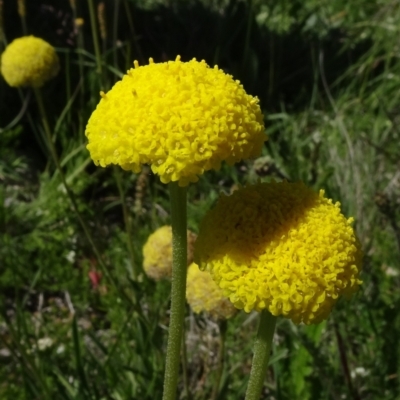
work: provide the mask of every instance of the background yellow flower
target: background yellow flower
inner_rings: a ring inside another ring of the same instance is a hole
[[[229,299],[225,297],[222,291],[213,280],[209,272],[200,270],[197,264],[192,263],[188,269],[186,294],[187,302],[195,313],[205,312],[214,318],[225,319],[231,318],[237,311],[237,310],[229,300]]]
[[[172,273],[172,230],[171,226],[162,226],[150,235],[143,247],[143,268],[148,276],[155,280],[159,280],[165,278],[170,278]],[[196,241],[196,236],[193,232],[189,231],[187,233],[187,246],[188,266],[193,260],[193,249],[195,239]]]
[[[28,86],[37,88],[43,86],[44,83],[54,77],[59,72],[59,60],[54,48],[47,42],[39,38],[32,36],[27,36],[16,39],[8,45],[1,57],[1,73],[8,84],[13,87]]]

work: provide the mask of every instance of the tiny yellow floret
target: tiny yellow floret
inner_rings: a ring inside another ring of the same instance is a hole
[[[104,167],[111,164],[120,165],[123,169],[139,172],[143,164],[150,164],[153,172],[159,175],[163,183],[177,181],[181,187],[197,181],[199,176],[209,169],[219,169],[223,160],[231,165],[241,160],[259,156],[266,138],[264,130],[263,119],[257,98],[247,94],[240,83],[221,70],[211,68],[203,61],[199,62],[194,59],[188,62],[181,62],[179,55],[174,62],[156,63],[150,58],[150,65],[140,66],[136,60],[133,67],[101,100],[89,119],[86,129],[88,141],[87,147],[95,164]]]
[[[306,324],[317,323],[327,318],[339,296],[343,295],[347,297],[354,293],[362,282],[359,278],[362,255],[360,244],[352,227],[353,218],[346,219],[341,213],[340,204],[324,197],[324,190],[316,193],[302,183],[273,182],[254,185],[239,189],[229,196],[221,196],[215,208],[208,213],[201,224],[198,238],[195,245],[195,260],[201,268],[209,271],[215,281],[235,306],[246,311],[267,309],[275,316],[282,315],[297,323],[302,322]]]
[[[186,295],[187,302],[195,313],[205,312],[215,319],[227,319],[236,314],[237,310],[231,302],[223,295],[223,291],[216,284],[213,280],[209,272],[200,270],[197,264],[193,263],[188,267]]]
[[[143,247],[143,267],[146,274],[151,278],[157,281],[166,278],[170,278],[172,273],[172,230],[171,226],[162,226],[150,235]],[[193,259],[193,249],[196,236],[193,232],[187,230],[187,249],[188,265],[192,263]]]
[[[53,47],[47,42],[39,38],[32,36],[27,36],[16,39],[7,46],[1,57],[1,61],[0,70],[5,80],[10,86],[15,87],[29,86],[39,88],[47,81],[54,77],[59,72],[59,59]]]

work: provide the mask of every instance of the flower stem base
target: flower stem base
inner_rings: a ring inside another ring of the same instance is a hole
[[[180,360],[180,353],[182,341],[185,305],[187,265],[187,233],[186,210],[186,188],[179,187],[177,182],[171,182],[169,185],[170,192],[172,236],[173,258],[171,300],[171,307],[166,362],[165,371],[163,400],[174,400],[176,397]]]
[[[245,399],[248,400],[259,400],[262,390],[267,370],[268,364],[276,322],[276,317],[274,316],[266,310],[261,312],[257,335],[254,346],[254,353],[251,372]]]

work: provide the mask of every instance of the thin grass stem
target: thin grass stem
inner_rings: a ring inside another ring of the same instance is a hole
[[[77,20],[76,9],[74,12],[75,17],[74,20],[75,27],[77,34],[77,49],[79,70],[80,82],[82,83],[80,91],[79,108],[79,137],[83,139],[84,133],[84,121],[83,114],[85,93],[84,70],[85,69],[84,64],[83,54],[84,48],[84,42],[82,28],[82,19]]]
[[[142,63],[145,61],[144,58],[141,48],[137,40],[137,38],[133,21],[131,14],[131,11],[129,5],[128,0],[124,0],[124,4],[128,21],[128,23],[133,40],[135,49],[137,54],[137,58],[140,60],[138,61]]]
[[[220,388],[221,380],[223,374],[224,366],[225,346],[225,342],[227,327],[227,320],[222,320],[219,325],[220,341],[219,345],[218,360],[217,371],[214,384],[212,395],[210,400],[217,400],[218,398]]]
[[[95,51],[96,61],[97,67],[97,71],[100,77],[100,81],[102,85],[103,83],[102,62],[100,49],[99,40],[96,21],[96,17],[94,7],[93,0],[88,0],[89,11],[91,24],[92,35],[93,39],[93,43]]]
[[[118,70],[118,47],[117,43],[118,33],[118,29],[119,23],[118,25],[119,13],[119,8],[120,4],[119,0],[114,0],[114,4],[113,23],[113,35],[112,39],[113,47],[113,65],[116,70]],[[116,79],[116,77],[114,77],[114,82]]]
[[[3,46],[5,48],[7,44],[5,35],[4,31],[4,27],[3,8],[3,0],[0,0],[0,52],[4,51],[3,50]]]
[[[23,345],[23,336],[20,331],[20,310],[17,306],[17,314],[16,318],[17,326],[17,332],[15,329],[6,313],[2,313],[2,316],[10,333],[10,336],[13,342],[6,341],[3,336],[0,335],[0,340],[5,348],[7,348],[13,354],[16,359],[18,359],[23,369],[25,369],[31,377],[33,382],[39,383],[43,391],[44,399],[50,399],[51,395],[50,390],[46,381],[38,368],[36,363],[31,354],[28,353]],[[15,348],[10,344],[12,343],[14,344]]]
[[[68,104],[68,102],[71,97],[71,74],[70,67],[71,63],[70,56],[70,51],[67,51],[65,55],[66,60],[65,61],[65,73],[66,81],[65,79],[66,85],[66,104]],[[71,114],[70,111],[67,115],[67,120],[69,125],[71,122]]]
[[[26,21],[26,5],[25,0],[17,0],[17,7],[19,16],[20,16],[23,34],[26,36],[28,32]]]
[[[253,0],[248,1],[248,14],[246,30],[245,41],[243,56],[242,63],[242,70],[245,71],[247,62],[248,60],[250,44],[250,39],[254,15],[253,14]]]
[[[334,323],[334,328],[337,341],[342,368],[350,396],[353,397],[353,400],[360,400],[360,397],[357,391],[353,386],[352,381],[348,360],[345,347],[344,341],[341,334],[337,323]]]
[[[136,280],[138,275],[138,272],[136,266],[134,255],[133,243],[132,226],[131,220],[128,208],[127,206],[125,194],[123,190],[122,185],[121,177],[119,169],[116,166],[114,169],[114,174],[116,181],[119,193],[121,200],[121,202],[123,213],[125,228],[127,236],[127,243],[130,260],[131,268],[131,274],[133,279]]]
[[[42,95],[40,89],[35,88],[34,91],[39,110],[41,117],[46,139],[48,148],[49,148],[51,155],[62,180],[62,183],[69,198],[73,209],[92,248],[92,250],[96,257],[102,270],[103,274],[107,276],[113,283],[115,283],[102,259],[99,251],[96,246],[86,223],[79,210],[73,193],[68,185],[52,138],[52,134],[43,102]]]

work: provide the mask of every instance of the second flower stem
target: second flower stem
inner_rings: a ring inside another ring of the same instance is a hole
[[[260,320],[257,335],[254,346],[254,353],[250,377],[246,393],[245,400],[259,400],[262,390],[267,370],[268,364],[276,322],[276,317],[272,315],[269,311],[265,310],[260,313]]]
[[[165,372],[163,400],[175,400],[176,396],[180,362],[180,352],[182,341],[184,319],[186,287],[187,263],[187,247],[186,188],[179,187],[178,182],[170,182],[169,187],[170,192],[171,212],[172,238],[173,254],[172,282],[171,295],[171,307],[168,339]]]

